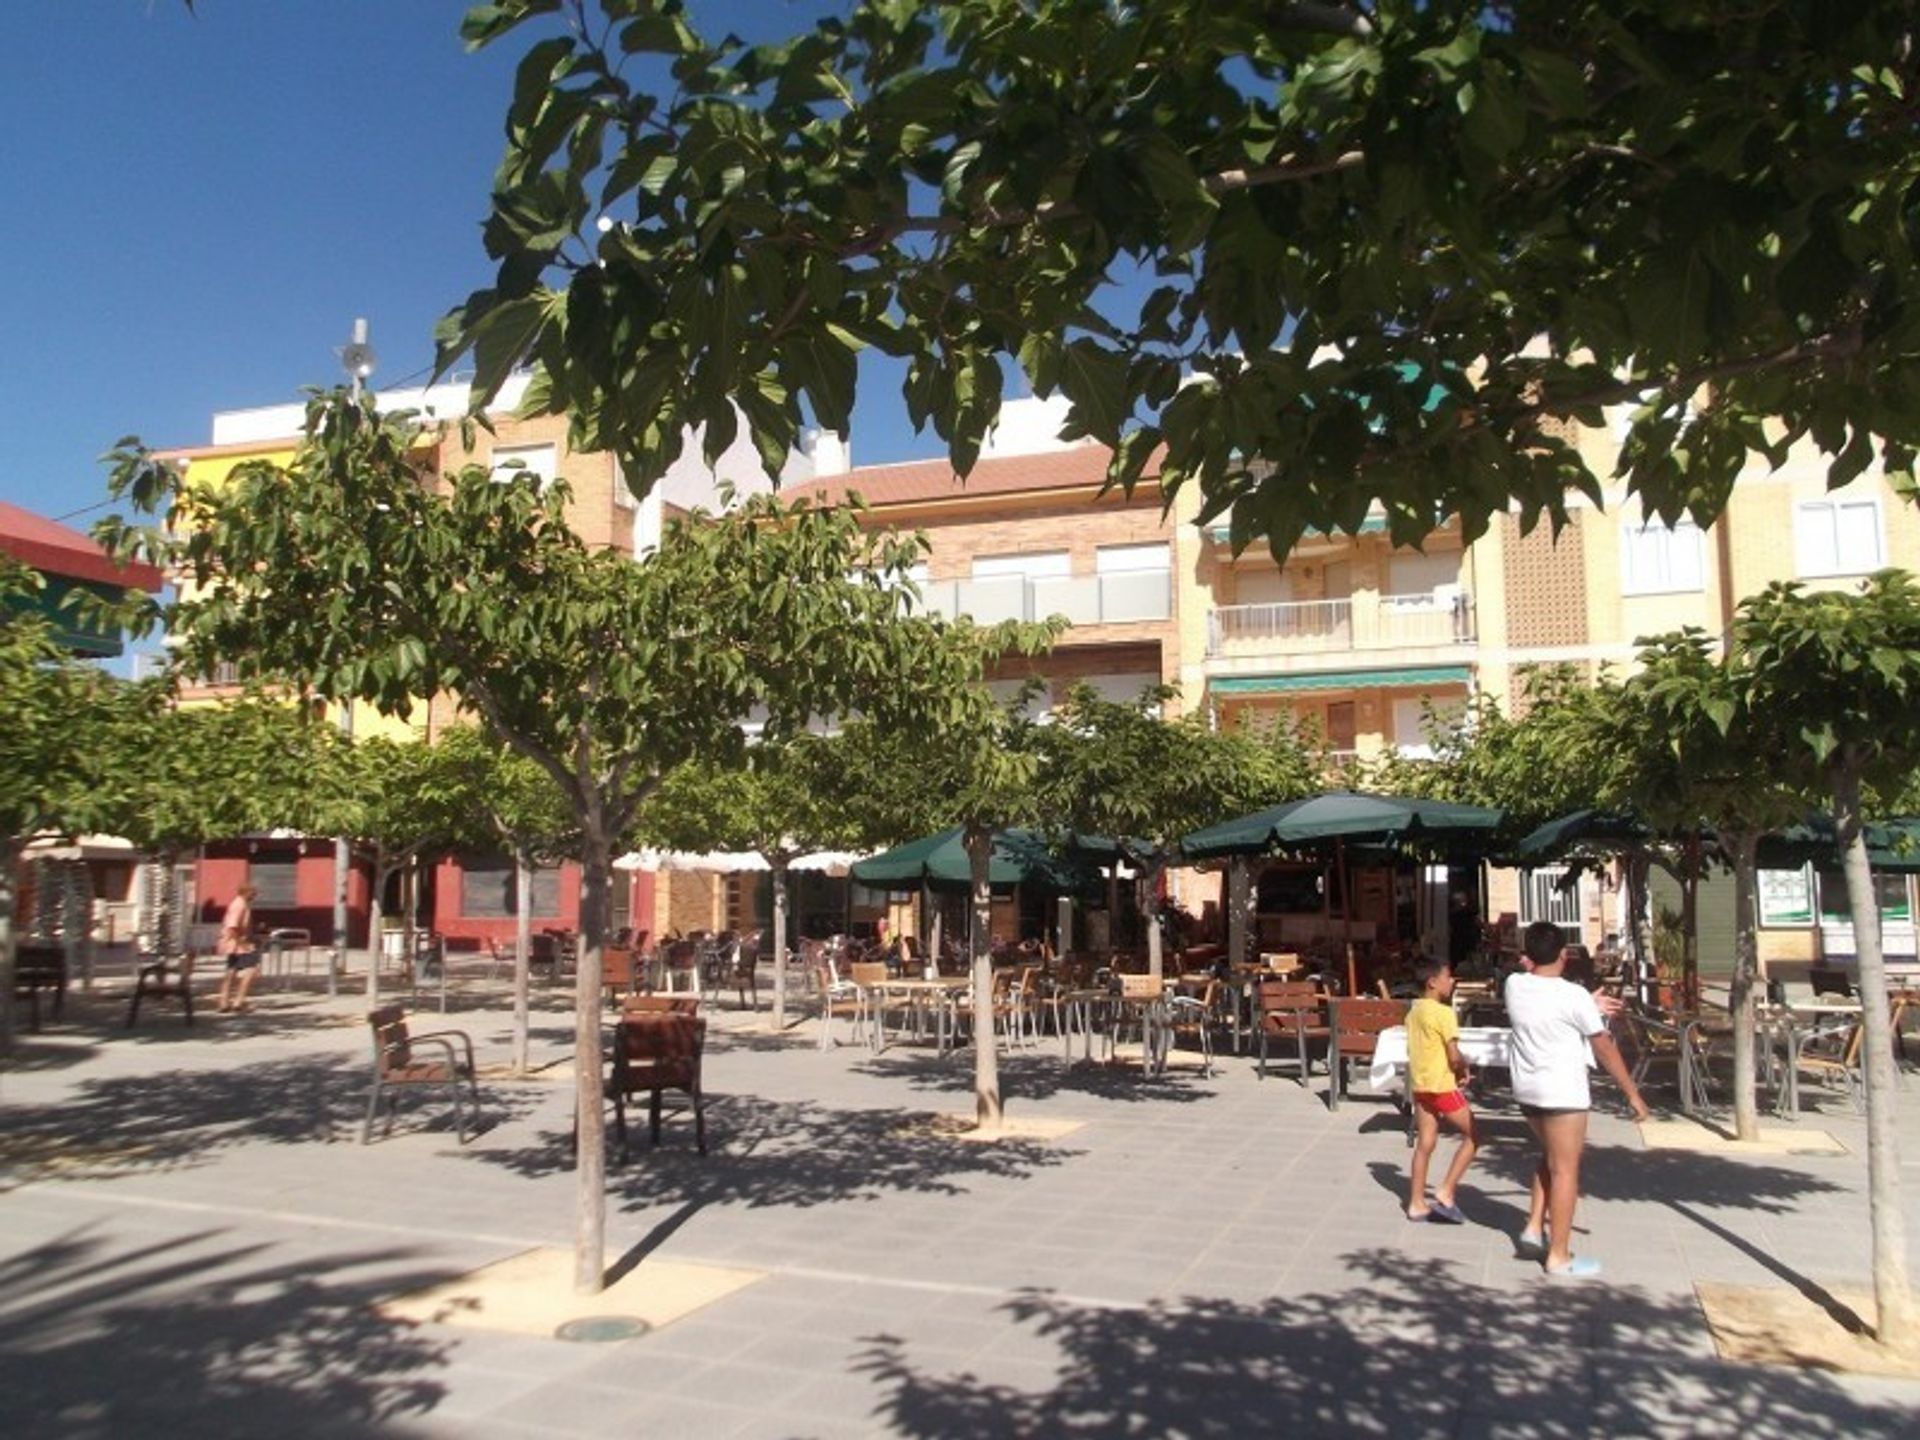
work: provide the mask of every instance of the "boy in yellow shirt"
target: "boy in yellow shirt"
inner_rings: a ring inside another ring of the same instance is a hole
[[[1456,1203],[1456,1190],[1477,1149],[1473,1114],[1461,1089],[1469,1071],[1458,1045],[1459,1024],[1450,1004],[1454,981],[1448,962],[1427,958],[1415,967],[1415,977],[1422,987],[1422,996],[1412,1004],[1408,1018],[1408,1086],[1410,1102],[1415,1108],[1418,1130],[1411,1166],[1409,1201],[1405,1212],[1409,1220],[1459,1224],[1465,1220]],[[1461,1141],[1429,1206],[1426,1190],[1429,1163],[1436,1148],[1442,1120],[1460,1133]]]

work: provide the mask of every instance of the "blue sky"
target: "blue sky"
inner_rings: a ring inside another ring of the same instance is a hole
[[[0,306],[8,360],[0,370],[0,424],[9,460],[0,470],[0,498],[86,527],[107,495],[99,455],[129,432],[155,445],[205,443],[212,411],[294,400],[301,386],[337,380],[335,353],[356,315],[370,318],[382,386],[425,378],[435,320],[490,275],[480,236],[518,42],[468,56],[456,35],[467,0],[200,0],[197,18],[175,0],[8,0],[0,6],[0,195]],[[940,453],[938,440],[909,431],[895,389],[866,382],[852,440],[860,464]],[[802,20],[808,8],[756,0],[753,21]],[[728,6],[725,23],[742,24],[742,9]]]

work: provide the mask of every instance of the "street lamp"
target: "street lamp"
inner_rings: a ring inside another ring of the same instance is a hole
[[[351,843],[348,837],[336,837],[334,844],[334,889],[333,910],[334,954],[329,970],[329,995],[337,993],[337,978],[344,965],[348,934],[348,895],[351,866]],[[364,385],[374,372],[378,358],[368,339],[368,320],[357,317],[353,322],[350,341],[336,352],[350,380],[352,394],[357,401],[363,393]],[[341,706],[338,721],[341,734],[350,740],[353,733],[352,701],[350,697]],[[380,936],[369,936],[372,949],[370,969],[377,976]]]

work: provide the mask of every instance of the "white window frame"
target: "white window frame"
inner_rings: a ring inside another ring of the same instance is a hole
[[[1118,574],[1163,573],[1172,570],[1171,547],[1166,541],[1098,546],[1096,550],[1096,575]]]
[[[1886,545],[1884,521],[1878,497],[1833,497],[1797,502],[1794,514],[1794,531],[1797,573],[1800,577],[1815,578],[1869,574],[1885,565]],[[1874,542],[1874,554],[1861,564],[1847,563],[1840,553],[1839,515],[1846,510],[1863,510],[1871,513]],[[1813,554],[1813,542],[1817,539],[1828,547],[1823,553]]]
[[[1670,594],[1697,593],[1704,590],[1706,578],[1705,553],[1702,532],[1691,518],[1683,516],[1675,525],[1669,526],[1656,519],[1623,522],[1621,529],[1621,587],[1623,596],[1648,596]],[[1665,544],[1659,552],[1657,563],[1646,568],[1659,570],[1657,574],[1643,574],[1635,556],[1655,557],[1638,548],[1654,537],[1664,538]],[[1680,545],[1690,539],[1692,576],[1680,573]]]
[[[970,578],[983,579],[1017,576],[1028,579],[1045,578],[1063,578],[1071,575],[1071,552],[1064,550],[1043,551],[976,555],[971,562]]]

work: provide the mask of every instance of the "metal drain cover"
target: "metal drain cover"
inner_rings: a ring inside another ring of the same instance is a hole
[[[649,1332],[652,1327],[647,1321],[637,1317],[616,1315],[579,1318],[562,1324],[555,1332],[555,1338],[566,1341],[592,1343],[614,1342],[635,1338]]]

